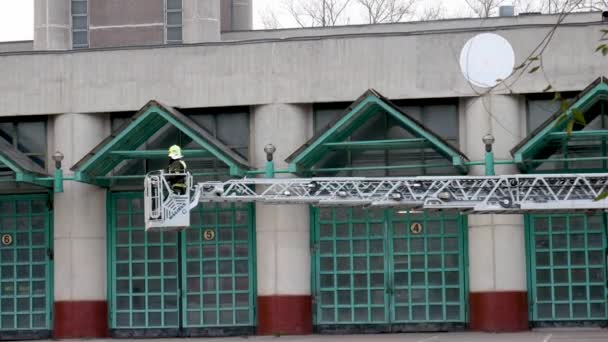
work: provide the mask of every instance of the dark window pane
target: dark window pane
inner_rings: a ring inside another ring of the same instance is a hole
[[[180,27],[171,27],[167,28],[167,40],[170,41],[181,41],[182,39],[182,28]]]
[[[73,33],[73,45],[78,46],[87,45],[88,43],[88,36],[86,31],[79,31]]]
[[[167,0],[167,9],[170,10],[178,10],[182,8],[182,0]]]
[[[182,23],[182,13],[180,12],[170,12],[168,13],[167,14],[167,25],[181,25]]]
[[[74,16],[72,19],[73,30],[86,30],[87,28],[87,17],[85,16]]]
[[[87,12],[87,1],[85,0],[73,0],[72,3],[72,14],[86,14]]]

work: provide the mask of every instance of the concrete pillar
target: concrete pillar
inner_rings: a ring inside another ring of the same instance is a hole
[[[525,247],[523,219],[522,215],[470,215],[468,219],[469,225],[468,243],[469,247],[469,266],[470,288],[469,301],[471,329],[475,330],[501,332],[506,331],[520,331],[528,329],[528,316]],[[471,160],[483,160],[485,152],[482,137],[488,133],[493,134],[496,140],[493,149],[496,159],[512,159],[509,150],[522,139],[524,113],[520,97],[505,95],[488,95],[463,101],[465,120],[464,150]],[[496,175],[518,173],[514,165],[496,165]],[[483,166],[473,167],[471,174],[484,175]]]
[[[253,14],[252,5],[252,0],[232,0],[232,31],[247,30],[252,30],[252,18]]]
[[[34,5],[34,50],[67,50],[71,48],[70,5],[70,0],[35,0]]]
[[[310,281],[310,249],[309,245],[310,235],[309,208],[305,205],[268,205],[256,203],[257,272],[258,288],[258,333],[263,334],[306,334],[312,332],[312,307]],[[257,168],[264,168],[266,156],[263,150],[265,145],[271,143],[277,147],[274,156],[276,170],[286,169],[285,158],[293,152],[307,140],[312,127],[311,122],[311,106],[305,105],[272,104],[255,107],[252,123],[251,159]]]
[[[220,0],[207,0],[203,1],[197,0],[183,0],[183,42],[187,44],[191,43],[212,42],[220,40]]]
[[[106,255],[106,190],[98,187],[66,180],[64,184],[64,192],[54,194],[54,338],[63,338],[103,337],[108,334],[106,289],[107,280]],[[65,156],[62,165],[66,177],[73,176],[70,167],[79,160],[102,140],[109,132],[109,128],[102,116],[86,114],[63,114],[54,117],[54,128],[53,137],[55,150],[61,151]]]

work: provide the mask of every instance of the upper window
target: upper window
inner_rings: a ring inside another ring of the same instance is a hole
[[[580,135],[566,136],[559,138],[555,137],[545,142],[545,150],[552,151],[550,155],[540,154],[535,161],[539,163],[531,172],[596,172],[605,170],[608,166],[608,139],[604,135]],[[560,102],[539,96],[530,95],[527,100],[527,131],[529,135],[550,117],[560,110]],[[608,110],[604,104],[600,103],[590,108],[584,115],[589,120],[582,131],[602,131],[608,129],[608,122],[605,116]],[[575,94],[570,93],[561,95],[569,99],[573,98]]]
[[[72,31],[72,44],[73,48],[86,48],[89,46],[88,31],[88,5],[87,0],[72,0],[71,3]]]
[[[527,108],[526,129],[528,134],[532,132],[560,109],[560,102],[553,99],[553,95],[545,94],[534,94],[528,96],[526,100]],[[561,95],[568,100],[572,98],[576,95],[572,93],[566,93]]]
[[[328,171],[323,173],[319,172],[319,176],[337,175],[342,176],[407,176],[431,174],[446,174],[455,173],[452,166],[440,167],[436,165],[445,164],[444,158],[426,144],[409,148],[395,149],[375,149],[371,150],[355,149],[330,153],[322,162],[320,168]],[[394,103],[410,116],[417,120],[429,129],[454,146],[458,147],[459,132],[458,109],[457,102],[440,100],[434,103],[408,102],[395,101]],[[400,124],[390,115],[378,113],[353,134],[349,139],[355,141],[409,139],[414,137],[402,128]],[[350,104],[315,105],[313,121],[315,133],[322,131]],[[387,169],[376,169],[380,166]]]
[[[167,44],[182,44],[182,0],[165,0],[166,4],[166,28],[165,39]]]
[[[210,108],[180,109],[180,112],[186,115],[214,137],[245,159],[248,159],[249,147],[249,115],[248,108]],[[193,150],[201,149],[195,142],[171,124],[167,124],[145,143],[143,148],[147,150],[167,150],[171,145],[178,144],[182,149]],[[194,173],[227,173],[226,165],[217,159],[208,157],[187,157],[188,169]],[[167,158],[155,158],[128,162],[127,169],[123,168],[119,173],[126,174],[143,174],[166,167]],[[112,130],[116,131],[123,126],[134,113],[130,112],[112,113]]]
[[[10,143],[18,150],[30,158],[37,164],[44,168],[46,164],[47,147],[46,120],[39,117],[15,120],[7,119],[0,120],[0,137]]]

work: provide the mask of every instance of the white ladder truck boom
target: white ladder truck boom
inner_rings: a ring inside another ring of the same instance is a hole
[[[145,176],[145,202],[146,230],[178,230],[188,228],[190,221],[190,210],[196,207],[199,202],[259,202],[271,204],[306,204],[318,206],[377,206],[429,211],[452,210],[469,213],[504,213],[594,211],[608,209],[608,199],[595,200],[599,195],[608,190],[608,174],[556,174],[481,176],[435,176],[370,178],[356,177],[312,178],[259,178],[201,182],[194,185],[190,174],[186,173],[188,191],[183,196],[172,192],[164,171],[158,171]]]

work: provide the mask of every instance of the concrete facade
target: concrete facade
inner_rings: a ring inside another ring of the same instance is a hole
[[[164,0],[130,0],[126,1],[116,0],[89,0],[89,47],[96,48],[118,46],[159,45],[164,43],[165,17]]]
[[[206,1],[186,0],[183,3],[184,12],[183,21],[183,41],[187,44],[191,43],[212,42],[220,40],[220,0],[214,0]]]
[[[67,50],[71,48],[71,29],[70,6],[70,0],[36,0],[34,8],[34,50]]]
[[[313,135],[313,106],[320,103],[351,102],[371,87],[391,99],[432,101],[438,98],[459,98],[460,149],[473,161],[484,160],[483,136],[490,132],[496,139],[493,149],[496,159],[512,159],[509,150],[526,136],[526,94],[542,92],[547,82],[542,73],[526,74],[509,89],[501,88],[484,95],[465,81],[459,67],[459,52],[467,40],[480,32],[493,32],[506,38],[513,47],[517,64],[526,59],[556,20],[555,16],[523,17],[312,29],[225,33],[221,31],[251,28],[251,1],[236,0],[232,2],[183,0],[183,45],[163,46],[164,19],[159,8],[164,1],[129,0],[130,10],[121,12],[122,1],[91,1],[91,47],[113,46],[106,49],[70,51],[69,1],[36,0],[35,52],[14,52],[15,47],[0,49],[0,90],[0,117],[48,116],[48,153],[58,150],[65,154],[64,171],[68,169],[111,133],[108,112],[136,111],[152,99],[183,109],[248,106],[250,117],[249,164],[263,170],[266,160],[264,145],[273,144],[278,148],[274,156],[276,169],[286,169],[285,159]],[[108,189],[66,180],[63,193],[54,194],[54,328],[56,337],[98,337],[108,335],[109,297],[107,286],[108,229],[106,200]],[[311,225],[308,205],[273,206],[256,203],[255,211],[256,278],[255,283],[256,328],[259,334],[304,334],[313,332]],[[523,218],[519,215],[469,215],[468,220],[468,328],[478,331],[518,331],[528,329],[528,286]],[[594,52],[598,40],[579,37],[601,37],[600,13],[572,14],[559,29],[545,52],[544,67],[556,91],[579,91],[608,69],[608,59]],[[519,173],[512,165],[496,165],[497,174]],[[470,175],[483,175],[483,167],[473,166]]]
[[[55,194],[54,235],[55,286],[54,301],[54,309],[56,313],[55,326],[55,336],[63,338],[85,337],[93,332],[99,336],[105,336],[108,324],[100,320],[106,313],[107,278],[106,273],[99,270],[106,269],[107,224],[105,207],[106,199],[106,190],[95,186],[73,182],[65,183],[64,192]],[[109,123],[106,116],[68,113],[53,117],[53,138],[55,150],[64,152],[65,158],[62,165],[69,166],[76,162],[76,158],[96,146],[109,133]],[[72,172],[66,171],[66,177],[74,176]]]
[[[271,334],[278,331],[288,331],[298,333],[309,333],[312,329],[310,318],[311,311],[310,264],[311,259],[309,238],[310,234],[309,209],[306,205],[275,206],[258,203],[256,207],[256,230],[257,252],[258,302],[259,320],[258,331],[263,334]],[[264,146],[272,143],[277,149],[274,157],[276,169],[284,169],[288,166],[284,161],[290,153],[307,141],[312,134],[312,107],[308,105],[286,104],[270,104],[254,107],[252,129],[253,134],[251,148],[254,164],[258,168],[263,168],[266,161]]]
[[[0,71],[6,78],[9,97],[14,97],[15,101],[0,100],[0,111],[23,114],[136,110],[151,97],[181,107],[252,105],[272,103],[303,103],[352,101],[368,88],[373,87],[389,98],[404,99],[475,96],[477,92],[463,79],[459,66],[459,54],[464,43],[478,32],[459,29],[451,31],[362,35],[320,38],[316,37],[261,41],[254,44],[247,42],[205,44],[182,47],[156,47],[148,49],[93,51],[74,51],[64,54],[39,53],[26,56],[0,55]],[[581,40],[577,37],[594,37],[602,26],[593,22],[587,25],[565,24],[556,33],[546,52],[545,69],[548,74],[569,76],[556,78],[553,84],[555,91],[581,90],[606,69],[608,62],[601,54],[594,54],[596,39]],[[513,26],[487,28],[509,40],[515,52],[516,62],[525,59],[547,32],[545,26]],[[538,92],[547,86],[541,73],[526,74],[511,88],[514,93]],[[35,69],[43,66],[46,72],[33,83],[31,75],[39,75]],[[25,100],[28,93],[40,94],[38,102]],[[496,93],[508,94],[508,89],[497,89]],[[133,64],[122,63],[127,57]],[[95,83],[82,81],[95,78]],[[103,89],[99,90],[97,84],[104,84]],[[592,51],[586,55],[577,51]],[[30,63],[20,63],[26,57]],[[104,96],[94,96],[100,90]],[[135,84],[133,79],[144,80]]]

